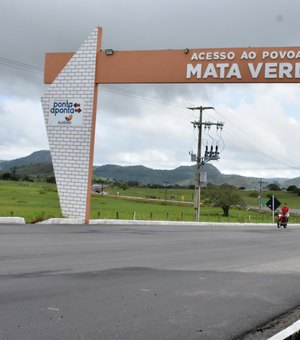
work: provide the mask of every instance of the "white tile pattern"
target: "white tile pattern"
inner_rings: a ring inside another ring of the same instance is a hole
[[[69,218],[75,218],[84,221],[86,214],[86,206],[88,191],[88,176],[90,156],[92,124],[93,105],[93,101],[95,93],[95,77],[98,29],[95,29],[70,60],[55,80],[41,99],[51,154],[57,185],[61,208],[63,216]],[[68,126],[48,125],[50,100],[65,100],[70,98],[80,98],[84,103],[82,126]]]

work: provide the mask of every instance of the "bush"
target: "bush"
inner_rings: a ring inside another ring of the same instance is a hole
[[[249,197],[256,198],[258,198],[259,195],[258,192],[254,191],[252,191],[249,193]]]

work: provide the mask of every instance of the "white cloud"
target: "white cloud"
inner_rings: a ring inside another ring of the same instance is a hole
[[[222,172],[246,174],[256,176],[299,176],[300,161],[296,151],[299,143],[300,105],[300,84],[253,84],[219,84],[211,85],[171,84],[157,85],[153,84],[123,85],[101,85],[99,91],[95,154],[95,162],[99,164],[111,163],[120,164],[142,164],[155,168],[170,168],[185,164],[190,164],[188,152],[192,150],[196,151],[197,135],[190,122],[199,118],[198,113],[187,110],[186,106],[206,105],[215,107],[216,111],[205,111],[204,120],[224,121],[225,125],[221,136],[212,132],[203,135],[204,144],[219,140],[220,150],[225,146],[219,162],[213,162]],[[113,0],[93,1],[66,0],[38,1],[1,0],[0,11],[5,14],[0,23],[1,57],[8,58],[38,67],[43,68],[45,51],[75,51],[96,25],[103,25],[103,47],[123,50],[192,48],[211,47],[283,46],[300,46],[297,17],[300,7],[299,0],[277,0],[275,5],[274,0],[232,0],[228,1],[212,0],[204,3],[198,0],[126,0]],[[40,149],[48,149],[48,144],[39,98],[46,88],[41,75],[7,66],[0,60],[0,159],[11,159],[23,156]],[[199,12],[204,13],[199,21]]]
[[[238,168],[242,169],[243,174],[252,174],[258,176],[263,176],[286,177],[292,173],[297,177],[300,173],[300,164],[298,160],[292,156],[291,150],[295,150],[295,145],[299,144],[299,137],[298,128],[300,117],[295,111],[292,118],[287,116],[286,111],[286,106],[290,106],[290,102],[286,100],[287,94],[285,90],[285,85],[279,85],[274,88],[267,85],[261,85],[246,95],[251,97],[248,104],[243,101],[241,103],[237,97],[236,102],[237,104],[235,110],[229,110],[227,114],[231,117],[224,129],[224,137],[227,141],[226,148],[227,166],[224,167],[224,171],[232,173],[236,167],[238,173]],[[231,166],[227,163],[231,159]]]
[[[162,165],[168,164],[169,161],[169,157],[164,153],[156,149],[146,149],[139,152],[116,152],[116,157],[122,164],[127,165],[144,165],[150,167],[158,168]]]
[[[9,160],[15,158],[22,157],[32,152],[43,149],[49,149],[43,117],[41,110],[41,104],[34,101],[15,98],[8,99],[2,99],[1,103],[0,126],[0,134],[1,138],[0,151],[0,159],[5,160]]]

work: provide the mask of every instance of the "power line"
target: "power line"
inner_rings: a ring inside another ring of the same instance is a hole
[[[34,73],[41,74],[43,73],[43,69],[39,67],[34,66],[29,64],[23,63],[12,59],[1,57],[0,58],[0,64],[1,64],[17,69]]]
[[[282,160],[282,157],[279,158],[269,154],[263,150],[253,142],[253,136],[249,135],[247,131],[246,131],[219,111],[215,110],[218,114],[225,118],[225,120],[231,122],[227,130],[227,133],[235,138],[239,139],[242,143],[256,149],[259,153],[283,165],[288,168],[291,168],[295,170],[300,170],[300,167],[296,165],[290,165],[289,160],[286,161]],[[176,104],[173,102],[161,99],[161,97],[140,92],[115,86],[111,87],[110,85],[102,85],[102,91],[125,96],[145,101],[157,103],[174,107],[179,108],[185,108],[192,105],[191,103]],[[0,57],[0,64],[24,71],[42,75],[44,69],[42,68],[8,58]]]
[[[101,89],[104,91],[122,95],[147,101],[152,102],[158,103],[175,107],[180,108],[185,108],[192,105],[191,103],[176,104],[172,101],[163,100],[160,96],[156,96],[140,92],[141,91],[136,91],[122,88],[117,86],[109,87],[111,85],[102,85]]]
[[[288,160],[286,161],[282,160],[282,157],[279,158],[269,154],[263,150],[257,145],[252,142],[253,140],[253,136],[249,135],[247,131],[243,130],[239,125],[235,123],[235,121],[228,119],[230,118],[225,118],[225,117],[220,111],[216,110],[216,112],[226,119],[226,120],[230,122],[228,130],[229,134],[243,142],[244,144],[256,149],[260,154],[266,156],[270,159],[287,167],[296,170],[300,170],[300,167],[296,165],[291,165]],[[242,131],[242,136],[238,133]],[[248,137],[251,141],[250,141],[246,138]]]

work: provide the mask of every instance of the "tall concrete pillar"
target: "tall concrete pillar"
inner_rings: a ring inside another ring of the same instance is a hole
[[[94,149],[97,97],[97,86],[95,82],[96,68],[96,54],[100,49],[102,33],[101,28],[97,28],[90,35],[70,60],[54,81],[41,99],[48,138],[62,213],[64,217],[79,219],[83,223],[89,223],[90,203]]]

